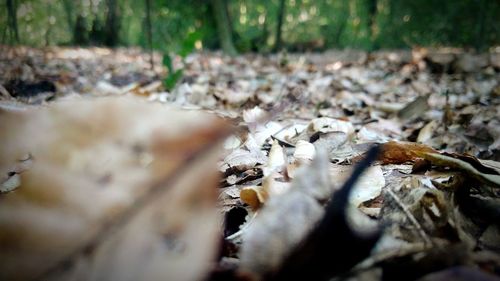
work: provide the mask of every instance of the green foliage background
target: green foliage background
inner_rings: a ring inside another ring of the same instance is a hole
[[[283,33],[284,46],[291,51],[320,50],[331,48],[354,48],[368,50],[384,48],[406,48],[414,46],[448,46],[483,48],[500,44],[500,1],[482,0],[336,0],[286,0]],[[9,28],[6,1],[2,0],[0,8],[0,44],[19,44],[35,46],[58,45],[74,45],[75,24],[77,15],[83,16],[85,30],[90,33],[96,21],[104,26],[108,0],[12,0],[16,6],[19,35],[18,43]],[[207,49],[216,49],[220,46],[210,0],[151,0],[152,10],[153,48],[165,52],[183,53],[189,50],[197,42]],[[240,52],[267,52],[271,50],[275,39],[279,0],[226,0],[232,23],[234,44]],[[145,27],[145,1],[117,0],[120,24],[118,46],[147,46]],[[86,44],[100,44],[99,40],[90,40]],[[375,12],[369,8],[375,4]]]

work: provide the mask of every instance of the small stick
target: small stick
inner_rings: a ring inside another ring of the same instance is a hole
[[[387,192],[394,200],[402,210],[410,221],[416,228],[418,233],[424,241],[425,245],[433,245],[433,243],[429,237],[425,232],[414,216],[411,213],[408,209],[402,202],[396,194],[389,188],[388,190],[387,188]]]

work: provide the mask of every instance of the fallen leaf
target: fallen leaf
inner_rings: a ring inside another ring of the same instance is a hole
[[[290,188],[290,183],[276,180],[278,179],[282,179],[282,176],[276,173],[268,176],[264,178],[262,182],[262,186],[253,186],[243,187],[240,192],[241,201],[247,204],[254,210],[259,209],[269,198],[277,196],[286,193]]]
[[[241,189],[240,193],[240,197],[243,203],[248,204],[253,210],[257,210],[267,199],[268,195],[264,187],[260,186],[251,186],[249,187],[245,187]]]
[[[416,99],[409,103],[403,108],[398,112],[398,117],[401,119],[407,120],[412,118],[418,115],[420,115],[427,111],[429,109],[428,100],[430,95],[426,94],[428,95],[416,97]]]
[[[6,193],[14,190],[21,185],[21,180],[19,174],[15,173],[11,174],[13,175],[8,175],[7,179],[6,179],[1,183],[0,188],[0,193]]]
[[[431,147],[421,144],[414,143],[408,142],[402,142],[390,141],[381,145],[381,152],[379,156],[379,160],[384,164],[402,164],[410,161],[414,161],[418,158],[423,158],[422,154],[426,152],[438,152]]]
[[[0,195],[0,226],[0,280],[46,279],[55,280],[156,280],[163,279],[190,280],[203,278],[207,274],[216,253],[218,230],[218,217],[215,208],[217,177],[214,167],[219,149],[227,133],[226,124],[212,116],[151,104],[135,99],[100,98],[57,102],[48,106],[22,112],[1,112],[0,117],[0,134],[3,144],[0,148],[0,171],[4,172],[28,152],[33,156],[32,166],[20,174],[21,182],[15,191]]]
[[[382,189],[385,185],[385,179],[382,172],[380,165],[376,165],[367,169],[364,174],[354,186],[349,199],[349,202],[352,206],[357,207],[362,203],[369,200],[373,199],[381,194]],[[348,166],[342,165],[331,164],[329,168],[330,177],[334,183],[340,183],[344,182],[351,173],[352,167]]]
[[[350,122],[332,118],[326,117],[317,118],[312,120],[309,126],[308,130],[313,133],[319,132],[323,133],[334,132],[343,132],[349,136],[354,133],[354,127]]]
[[[286,161],[285,154],[283,148],[282,148],[277,140],[274,140],[270,150],[267,163],[266,163],[262,169],[263,169],[263,173],[265,177],[275,172],[282,172],[285,167]]]
[[[315,146],[312,144],[308,142],[301,140],[299,140],[296,145],[295,150],[293,155],[295,159],[299,160],[300,161],[309,161],[313,159],[315,155],[316,151]]]
[[[280,196],[271,196],[247,229],[242,235],[241,258],[241,270],[260,276],[278,267],[285,257],[313,227],[315,223],[323,215],[323,209],[317,199],[326,199],[332,193],[332,187],[329,183],[328,174],[328,164],[325,153],[317,155],[310,166],[304,166],[295,177],[289,190]]]
[[[416,141],[420,143],[424,143],[430,139],[431,139],[435,132],[438,126],[438,123],[434,120],[428,123],[420,130]]]
[[[471,164],[459,159],[445,155],[431,152],[427,151],[422,151],[418,153],[421,157],[431,162],[433,165],[440,166],[450,167],[458,169],[464,172],[469,176],[478,180],[484,184],[488,185],[493,187],[500,188],[500,174],[494,174],[481,172]]]

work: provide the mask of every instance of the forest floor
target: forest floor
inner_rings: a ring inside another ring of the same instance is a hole
[[[71,48],[34,49],[20,47],[3,50],[0,57],[0,118],[11,123],[0,124],[0,136],[7,138],[25,130],[46,146],[44,135],[63,135],[49,153],[56,156],[68,140],[78,143],[78,133],[57,123],[47,131],[28,124],[44,124],[9,116],[76,100],[96,100],[106,97],[131,97],[156,106],[167,104],[188,112],[203,112],[220,117],[232,133],[220,144],[224,150],[216,156],[221,177],[218,186],[217,210],[225,219],[219,226],[224,238],[193,243],[195,247],[181,246],[171,238],[167,248],[175,252],[184,247],[192,254],[178,267],[193,268],[194,276],[212,280],[277,280],[291,276],[327,280],[333,276],[338,280],[455,280],[500,280],[500,50],[494,49],[488,53],[476,54],[456,49],[425,49],[367,52],[348,50],[309,54],[243,55],[232,58],[216,53],[198,53],[174,60],[174,69],[182,69],[183,75],[173,90],[167,91],[162,83],[168,72],[156,53],[154,69],[150,65],[150,56],[137,49]],[[79,126],[114,131],[104,137],[124,139],[135,137],[134,120],[141,120],[138,127],[154,131],[147,123],[176,122],[160,119],[153,113],[127,105],[109,121],[89,109],[70,104],[46,115],[55,120],[70,111]],[[23,190],[23,177],[32,167],[25,164],[57,157],[44,158],[30,150],[22,160],[9,154],[13,147],[2,148],[0,202],[10,200],[15,203],[3,205],[4,211],[19,212],[19,199],[11,199]],[[94,156],[84,157],[79,154],[79,160],[65,162],[59,169],[100,176],[91,184],[102,185],[129,173],[122,181],[133,181],[123,159],[114,161],[113,173],[102,175]],[[204,130],[223,130],[211,125],[184,129],[167,129],[189,147],[178,148],[186,154],[199,146],[189,138],[211,139]],[[363,158],[374,144],[380,144],[377,161],[363,164]],[[351,175],[363,174],[353,186],[341,187]],[[336,201],[335,191],[349,189],[348,199]],[[103,153],[121,146],[113,141],[113,147],[100,146],[91,153]],[[205,248],[218,249],[218,263],[203,267],[216,253]],[[183,233],[178,239],[189,242],[200,238]],[[103,238],[90,233],[84,243]],[[94,106],[104,111],[113,109],[107,104]],[[207,172],[203,169],[192,176],[203,178]],[[132,213],[147,206],[132,204]],[[340,215],[331,221],[326,223],[328,214]],[[159,153],[175,155],[176,148]],[[174,268],[164,276],[178,276]],[[0,216],[0,222],[10,225],[11,221]],[[181,157],[184,166],[195,165]],[[142,150],[134,145],[134,151],[140,154]],[[315,235],[322,231],[330,236]],[[112,129],[123,125],[125,130]]]

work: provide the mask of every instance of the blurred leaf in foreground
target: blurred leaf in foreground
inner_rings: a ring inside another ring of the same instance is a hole
[[[191,280],[203,278],[207,274],[217,247],[218,219],[215,207],[217,179],[215,165],[219,145],[227,133],[225,123],[214,117],[194,111],[183,111],[133,99],[102,98],[91,100],[62,100],[49,106],[18,112],[0,111],[0,171],[3,175],[14,172],[20,175],[18,187],[13,191],[0,195],[0,280],[42,279],[47,280]],[[27,154],[31,156],[31,165],[24,169],[15,169]]]

